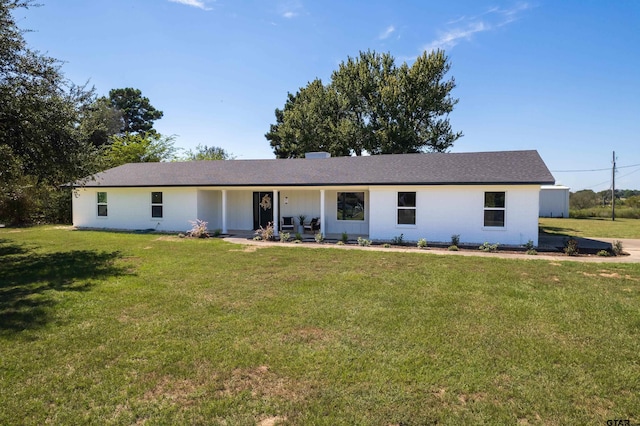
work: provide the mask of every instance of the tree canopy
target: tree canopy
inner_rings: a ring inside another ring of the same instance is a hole
[[[189,149],[185,154],[184,159],[186,161],[215,160],[228,160],[236,158],[234,155],[229,153],[220,147],[203,145],[199,144],[194,151]]]
[[[330,83],[325,85],[320,79],[315,79],[295,94],[289,93],[283,109],[275,109],[276,122],[265,136],[270,143],[277,157],[282,158],[302,157],[306,151],[326,151],[335,156],[360,155],[365,151],[371,154],[410,153],[429,151],[446,152],[463,133],[452,131],[448,117],[458,100],[450,97],[456,81],[452,78],[445,80],[445,76],[450,69],[450,63],[443,51],[425,52],[410,66],[405,63],[396,67],[395,60],[389,53],[379,54],[371,51],[361,52],[357,58],[348,58],[332,74]]]
[[[32,211],[28,206],[37,204],[45,188],[55,188],[59,185],[92,174],[100,163],[100,153],[82,134],[79,129],[82,113],[95,98],[92,90],[76,86],[65,79],[60,69],[61,63],[55,59],[29,49],[23,37],[23,31],[17,26],[13,13],[18,9],[36,6],[31,0],[0,0],[0,151],[8,168],[6,173],[0,173],[0,217],[8,218],[12,222],[24,222]]]
[[[143,96],[139,89],[129,88],[123,88],[121,89],[112,89],[109,93],[109,101],[112,106],[121,112],[122,116],[122,125],[120,133],[154,133],[153,122],[163,117],[163,112],[152,106],[149,99]]]
[[[105,152],[106,162],[108,167],[114,167],[128,163],[154,162],[169,161],[176,159],[176,149],[173,144],[174,138],[171,136],[163,136],[157,133],[132,134],[128,133],[123,135],[112,136],[110,145]]]

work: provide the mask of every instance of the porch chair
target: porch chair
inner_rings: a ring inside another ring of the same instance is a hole
[[[320,229],[320,219],[316,217],[317,218],[312,218],[310,222],[308,224],[304,224],[304,230],[305,234],[308,230],[311,233],[315,233],[315,231],[319,231]]]
[[[283,231],[293,231],[295,230],[295,226],[293,217],[282,217],[281,219],[280,230]]]

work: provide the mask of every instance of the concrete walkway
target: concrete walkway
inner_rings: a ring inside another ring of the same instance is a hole
[[[223,239],[232,243],[250,246],[257,248],[274,246],[315,248],[320,249],[361,250],[393,252],[429,253],[439,255],[493,257],[510,259],[559,261],[611,263],[640,263],[640,240],[636,239],[577,238],[579,247],[594,249],[607,249],[616,239],[623,243],[623,251],[629,255],[605,257],[595,255],[567,256],[560,252],[540,252],[536,255],[528,255],[522,252],[499,251],[494,253],[470,250],[450,251],[446,249],[430,247],[426,249],[419,249],[415,247],[395,247],[385,248],[380,245],[365,247],[352,244],[344,245],[338,245],[334,243],[328,243],[318,244],[314,242],[294,243],[283,243],[276,241],[255,241],[247,237],[231,236]],[[543,239],[541,234],[540,246],[550,247],[563,247],[567,237],[563,236],[545,235]]]

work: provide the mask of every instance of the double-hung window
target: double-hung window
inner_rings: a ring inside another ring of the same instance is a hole
[[[107,217],[108,215],[107,202],[107,192],[97,192],[97,215],[100,217]]]
[[[151,192],[151,218],[163,218],[163,192]]]
[[[416,225],[416,192],[398,192],[397,197],[397,225]]]
[[[506,210],[505,205],[505,192],[484,192],[484,227],[505,227],[505,214]]]
[[[364,205],[365,207],[365,199],[364,192],[337,192],[337,220],[364,220],[365,216]]]

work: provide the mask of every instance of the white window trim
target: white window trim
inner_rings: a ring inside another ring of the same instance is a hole
[[[486,231],[507,231],[507,210],[508,206],[507,197],[507,191],[483,191],[483,196],[482,225],[482,229]],[[485,194],[488,192],[503,192],[505,195],[505,207],[484,207],[485,198]],[[484,226],[484,211],[504,211],[504,222],[503,226]]]
[[[95,213],[97,218],[103,220],[108,219],[109,215],[108,208],[108,195],[106,191],[97,191],[96,194],[96,208]],[[99,210],[99,206],[103,205],[107,207],[107,214],[103,216],[104,215],[99,215],[98,210]],[[107,194],[107,202],[99,202],[98,199],[100,193],[104,193]]]
[[[395,227],[398,229],[414,229],[418,227],[417,203],[418,193],[417,191],[396,191],[396,222]],[[398,204],[398,194],[402,192],[411,192],[415,193],[416,201],[416,206],[412,207],[400,206]],[[405,210],[415,210],[415,224],[402,224],[398,223],[398,214],[400,209]]]
[[[151,191],[150,195],[151,199],[150,208],[150,220],[153,221],[160,221],[164,220],[165,215],[164,206],[164,191]],[[156,206],[161,206],[162,208],[162,217],[154,217],[153,214],[153,207]],[[153,193],[161,193],[162,195],[162,203],[154,203],[153,200]]]

